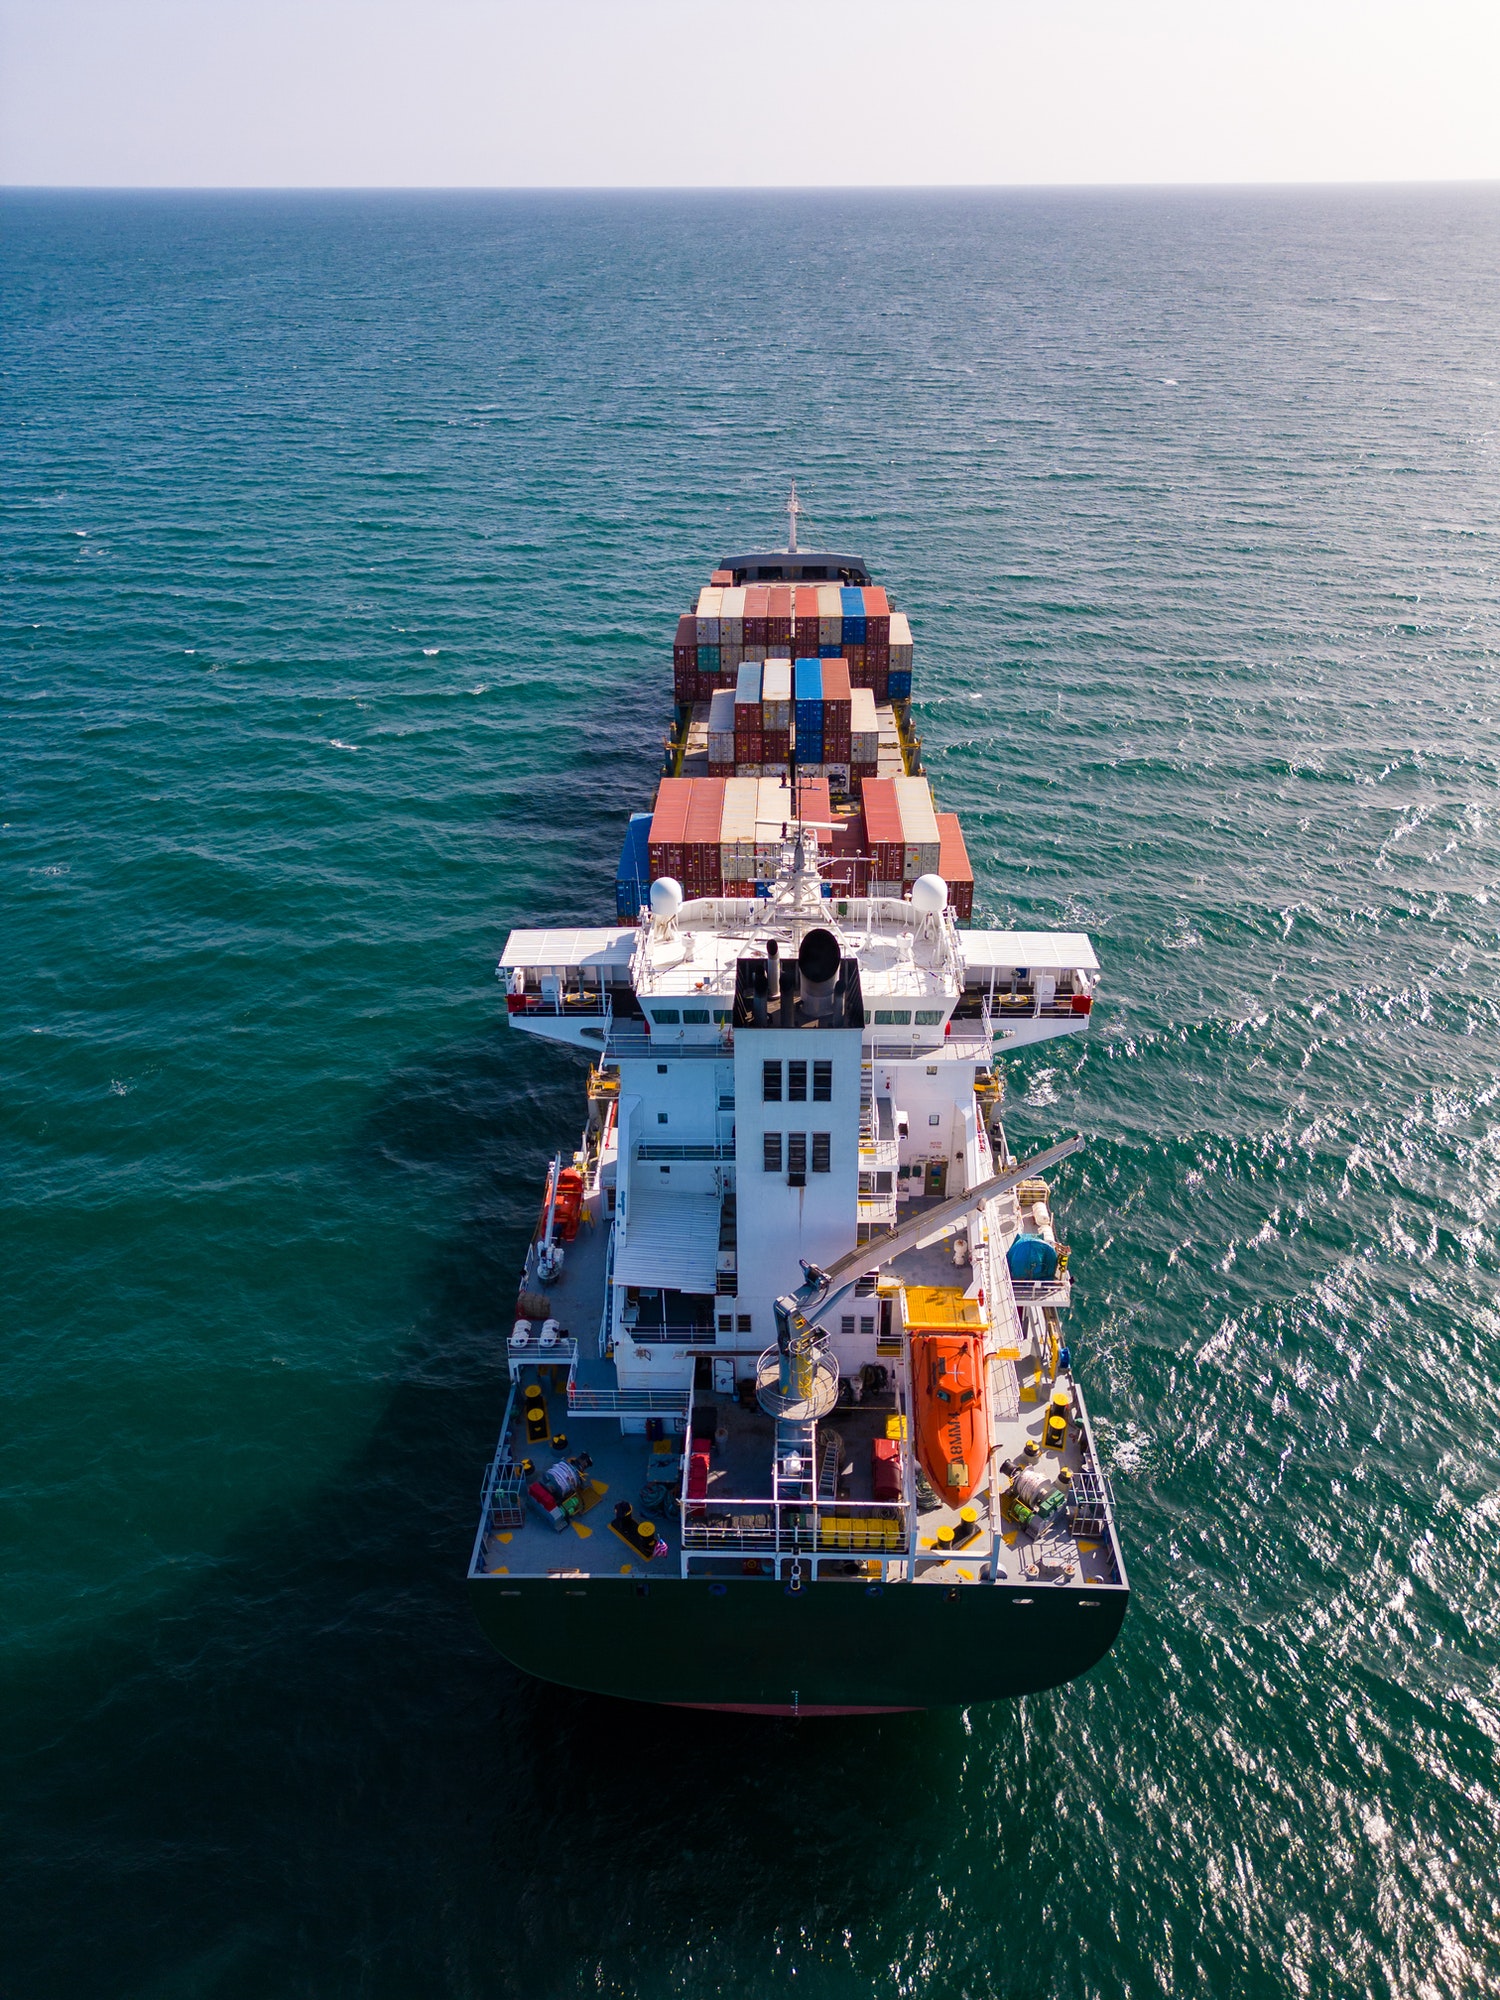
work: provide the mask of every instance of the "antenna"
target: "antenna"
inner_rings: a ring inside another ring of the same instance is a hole
[[[789,520],[789,535],[788,554],[798,554],[797,525],[798,516],[802,510],[797,495],[795,480],[793,480],[787,505]]]

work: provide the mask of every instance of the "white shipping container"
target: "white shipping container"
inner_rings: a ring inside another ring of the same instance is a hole
[[[763,725],[768,729],[790,729],[792,722],[792,666],[789,658],[767,659],[764,665],[762,688]]]
[[[851,697],[851,763],[857,766],[868,764],[873,767],[878,761],[879,730],[874,693],[870,688],[854,688]]]
[[[901,823],[905,878],[910,879],[925,873],[937,873],[940,859],[940,836],[928,781],[923,777],[902,776],[893,779],[895,799]]]
[[[912,671],[912,636],[906,613],[893,612],[890,619],[889,666],[891,671]]]
[[[721,869],[725,880],[745,881],[754,877],[755,829],[759,782],[753,777],[738,775],[727,780],[720,827]]]
[[[737,713],[741,710],[752,707],[759,711],[761,700],[761,669],[759,664],[747,660],[742,662],[738,670],[734,701],[736,712],[736,720],[748,724],[748,720]],[[759,727],[758,714],[755,727]]]
[[[820,585],[818,591],[819,645],[838,645],[842,643],[842,599],[840,587],[835,585]]]
[[[761,876],[774,872],[780,861],[785,829],[791,813],[790,793],[785,781],[774,777],[762,777],[757,780],[757,795],[755,845],[756,875]]]
[[[744,587],[723,586],[721,592],[719,613],[721,645],[741,645],[743,640]]]
[[[722,587],[708,586],[700,592],[697,609],[697,642],[699,646],[710,645],[717,646],[720,642],[720,607],[723,594]]]

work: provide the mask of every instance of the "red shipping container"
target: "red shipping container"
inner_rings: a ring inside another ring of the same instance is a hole
[[[883,665],[868,671],[866,683],[874,694],[877,704],[889,701],[889,669]]]
[[[866,777],[861,792],[863,813],[873,877],[885,881],[897,881],[903,878],[905,849],[902,823],[894,778]]]
[[[710,581],[711,586],[732,586],[734,580],[732,570],[716,570],[711,574]]]
[[[799,778],[797,785],[797,807],[800,817],[819,824],[817,839],[820,847],[831,848],[833,839],[831,824],[833,819],[829,783],[826,778]]]
[[[848,763],[850,756],[851,708],[851,679],[847,661],[840,659],[822,662],[824,763]]]
[[[936,816],[940,840],[940,859],[939,872],[948,885],[949,902],[959,920],[966,921],[972,919],[974,879],[958,815],[938,812]]]
[[[685,867],[684,856],[684,837],[693,779],[667,777],[662,780],[658,792],[648,839],[649,866],[653,880],[667,875],[682,882]]]
[[[783,728],[763,731],[762,763],[767,765],[774,764],[781,765],[785,763],[790,753],[791,743],[791,730]]]
[[[745,593],[743,640],[744,646],[764,646],[768,643],[767,630],[770,613],[770,590],[768,586],[748,586]]]
[[[867,666],[883,665],[888,667],[890,655],[888,632],[877,633],[868,633],[865,652]]]
[[[816,586],[802,585],[796,587],[794,593],[794,624],[793,637],[795,650],[798,656],[816,657],[819,650],[819,624],[818,591]]]
[[[789,646],[792,636],[793,614],[793,591],[790,586],[778,585],[769,587],[766,641],[768,647]]]
[[[689,896],[717,896],[721,885],[720,838],[726,782],[722,776],[692,780],[685,821],[683,840],[684,864],[684,888]]]
[[[867,640],[881,637],[887,644],[889,636],[890,609],[886,591],[882,587],[870,586],[863,588],[862,593],[864,604]]]

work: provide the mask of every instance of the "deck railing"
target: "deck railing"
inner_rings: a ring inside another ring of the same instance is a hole
[[[683,1551],[701,1553],[796,1554],[858,1558],[891,1558],[909,1554],[908,1511],[902,1503],[781,1501],[768,1498],[693,1499],[686,1502],[682,1524]]]

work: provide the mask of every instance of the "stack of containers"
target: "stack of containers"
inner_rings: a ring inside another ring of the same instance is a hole
[[[773,877],[780,863],[782,844],[789,812],[790,799],[785,782],[779,778],[761,777],[757,782],[757,798],[755,832],[755,876],[763,880]]]
[[[616,889],[618,925],[629,926],[636,922],[651,879],[650,856],[650,832],[653,816],[650,812],[630,816],[617,872]]]
[[[831,846],[833,817],[829,784],[826,777],[805,776],[799,771],[796,789],[796,807],[798,816],[815,824],[818,846],[825,849]]]
[[[789,658],[767,659],[762,670],[762,697],[763,765],[767,770],[784,768],[791,746],[792,702],[792,670]]]
[[[759,780],[755,777],[736,776],[726,780],[720,831],[720,854],[722,893],[735,896],[750,896],[754,893],[756,822]]]
[[[712,586],[731,586],[733,582],[733,571],[727,570],[716,570],[711,573],[710,582]]]
[[[711,776],[732,776],[735,769],[735,690],[723,688],[713,692],[710,701],[707,743],[708,768]]]
[[[834,895],[864,895],[870,871],[865,851],[866,840],[863,813],[857,813],[851,817],[835,819],[829,840],[828,861],[824,869],[824,877]]]
[[[764,760],[762,716],[762,665],[746,659],[739,668],[734,699],[734,763],[738,771],[758,771]]]
[[[870,586],[861,591],[865,618],[866,667],[869,684],[879,700],[887,697],[891,616],[886,592],[882,588]]]
[[[698,682],[700,698],[717,686],[720,663],[720,638],[719,615],[723,593],[721,588],[707,586],[700,592],[696,616]]]
[[[682,883],[685,866],[684,855],[684,836],[693,780],[685,778],[667,777],[661,781],[649,830],[648,843],[649,873],[652,881],[668,876]]]
[[[811,775],[821,775],[824,757],[822,660],[803,657],[795,661],[795,725],[798,768]]]
[[[719,617],[720,647],[720,672],[726,677],[722,684],[731,688],[735,685],[735,677],[743,658],[744,588],[730,586],[722,590]]]
[[[817,585],[798,585],[794,592],[794,619],[792,639],[793,651],[800,656],[818,655],[820,647],[819,591]]]
[[[901,814],[896,795],[896,780],[869,777],[862,787],[862,804],[870,862],[868,892],[872,896],[901,896],[905,855]]]
[[[868,674],[866,651],[866,629],[863,590],[857,587],[847,586],[840,590],[842,617],[842,652],[850,667],[852,682],[857,685],[871,685]]]
[[[912,687],[912,640],[909,622],[904,613],[891,613],[889,624],[889,653],[888,698],[893,701],[910,699]]]
[[[726,781],[722,776],[692,780],[684,828],[684,872],[681,879],[687,897],[719,896],[721,887],[721,827]]]
[[[851,695],[850,790],[859,789],[866,780],[875,778],[878,768],[878,723],[874,693],[869,688],[853,688]]]
[[[769,619],[770,595],[769,586],[747,586],[744,591],[743,634],[743,659],[748,660],[763,661],[767,654],[767,631]]]
[[[823,737],[823,766],[825,775],[843,791],[849,790],[851,778],[852,691],[848,663],[841,658],[821,662]]]
[[[818,617],[818,645],[816,649],[820,657],[837,657],[841,655],[843,642],[842,623],[842,594],[838,585],[823,585],[817,587]]]
[[[973,875],[958,815],[946,813],[936,813],[940,842],[940,862],[938,871],[948,885],[948,901],[960,921],[967,922],[972,919],[974,884]]]
[[[903,851],[902,882],[907,891],[919,876],[939,872],[941,842],[929,784],[925,777],[901,776],[892,780],[901,824]]]
[[[697,622],[695,615],[687,614],[679,619],[673,650],[674,699],[679,703],[690,703],[697,698],[698,672]]]
[[[793,630],[794,593],[791,586],[778,585],[770,587],[768,594],[769,599],[767,629],[768,657],[790,652]]]

